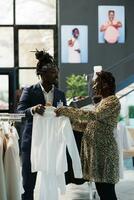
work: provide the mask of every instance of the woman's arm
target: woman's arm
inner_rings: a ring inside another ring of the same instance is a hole
[[[88,120],[86,121],[93,120],[100,120],[108,117],[111,116],[112,113],[116,112],[118,113],[120,109],[120,105],[119,101],[117,97],[111,96],[112,97],[108,97],[107,100],[103,101],[105,102],[100,105],[102,106],[98,106],[95,111],[84,111],[80,109],[69,107],[63,107],[59,109],[56,110],[56,114],[59,115],[64,115],[70,118],[72,122],[79,121],[83,121]]]

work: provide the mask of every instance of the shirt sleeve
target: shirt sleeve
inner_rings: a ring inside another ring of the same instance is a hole
[[[64,129],[63,129],[66,141],[66,146],[67,144],[68,151],[72,160],[72,164],[74,173],[74,176],[77,178],[82,178],[82,174],[81,163],[79,154],[75,140],[72,129],[71,124],[69,118],[65,117]]]

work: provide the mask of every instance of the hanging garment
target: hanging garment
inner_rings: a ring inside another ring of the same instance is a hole
[[[1,135],[0,133],[0,200],[7,200],[6,192],[5,177],[4,169],[3,162],[3,152],[4,154],[3,149],[3,139],[4,139]],[[1,129],[0,131],[1,133]]]
[[[65,186],[65,178],[64,174],[62,175],[57,176],[55,175],[50,175],[52,174],[47,175],[43,172],[38,172],[37,178],[39,179],[38,182],[38,192],[39,196],[37,197],[36,195],[36,199],[39,200],[58,200],[59,198],[60,193],[64,194],[66,189]]]
[[[7,199],[14,200],[20,200],[21,198],[21,187],[20,170],[20,165],[19,154],[18,137],[16,129],[13,126],[12,129],[9,130],[12,131],[8,134],[8,138],[5,140],[7,141],[7,145],[4,158],[5,177],[6,183]]]
[[[67,171],[66,148],[67,145],[68,149],[68,150],[71,157],[75,176],[78,176],[78,178],[82,178],[81,168],[81,164],[79,154],[77,148],[69,118],[63,116],[59,117],[56,117],[54,112],[50,112],[46,110],[44,116],[43,116],[36,114],[34,115],[33,124],[32,141],[31,156],[32,172],[40,171],[44,171],[48,174],[49,173],[58,175],[63,173]]]
[[[69,118],[61,116],[62,117],[56,117],[54,111],[50,109],[46,109],[44,116],[41,116],[37,114],[34,115],[33,122],[32,140],[31,153],[31,164],[32,172],[42,171],[41,184],[41,190],[40,192],[41,196],[40,200],[53,200],[50,195],[51,191],[55,191],[55,195],[57,195],[57,191],[59,186],[61,193],[65,192],[65,180],[64,173],[69,169],[67,169],[66,146],[68,149],[68,151],[72,159],[72,163],[75,177],[78,178],[82,178],[81,164],[80,159],[75,140]],[[51,184],[50,190],[48,193],[49,197],[46,198],[45,189],[45,187],[48,191],[50,183],[50,180],[54,179],[54,184]],[[42,185],[46,185],[45,186],[43,190]],[[55,196],[55,200],[59,197]],[[61,178],[56,178],[59,177]]]

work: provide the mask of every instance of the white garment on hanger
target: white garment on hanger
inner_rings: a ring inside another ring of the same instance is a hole
[[[3,162],[3,152],[4,154],[3,149],[3,139],[0,135],[0,200],[7,200],[6,192],[5,177],[4,169]]]
[[[64,174],[62,175],[57,176],[49,174],[49,175],[44,174],[46,173],[40,172],[39,172],[37,176],[40,174],[40,178],[39,183],[40,183],[39,190],[39,195],[38,199],[41,200],[57,200],[59,199],[59,195],[60,193],[64,194],[66,189],[65,184],[65,178]]]
[[[52,174],[60,175],[68,170],[67,165],[66,151],[66,147],[67,145],[68,149],[70,155],[72,159],[72,163],[75,177],[78,178],[82,178],[81,164],[79,155],[75,140],[70,122],[69,118],[63,116],[59,117],[56,117],[54,112],[48,113],[47,114],[47,110],[43,116],[36,114],[35,114],[33,118],[32,140],[31,151],[31,164],[32,172],[43,171],[47,174],[51,173]]]
[[[31,151],[31,166],[32,172],[41,171],[41,177],[40,200],[53,200],[53,199],[57,200],[58,198],[57,193],[58,195],[58,187],[63,194],[65,191],[65,180],[64,173],[69,169],[67,169],[66,146],[72,159],[72,163],[75,177],[78,178],[82,178],[82,174],[80,158],[73,133],[69,118],[63,116],[59,117],[56,117],[54,112],[50,110],[46,110],[44,116],[39,115],[35,114],[33,118],[32,140]],[[51,194],[53,190],[55,197],[54,199]],[[50,196],[45,196],[48,194]]]
[[[21,186],[20,165],[19,154],[18,137],[16,129],[13,126],[11,132],[13,133],[9,133],[9,138],[7,142],[7,148],[5,154],[4,161],[5,173],[6,185],[7,195],[7,199],[14,200],[21,200]]]

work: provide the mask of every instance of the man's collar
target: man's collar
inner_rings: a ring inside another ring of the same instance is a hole
[[[46,92],[44,88],[41,83],[42,82],[39,82],[41,89],[43,92]],[[54,90],[54,85],[52,85],[52,89],[48,92],[52,91],[51,92],[55,91]]]

